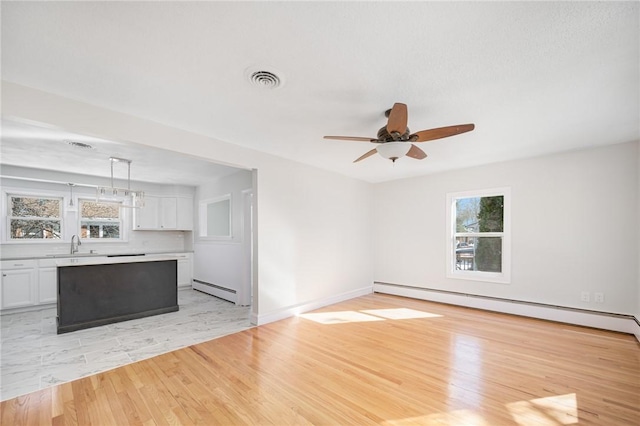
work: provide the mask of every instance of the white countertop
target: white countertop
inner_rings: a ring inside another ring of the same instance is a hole
[[[100,253],[90,253],[80,252],[72,255],[67,253],[46,254],[30,256],[9,256],[0,258],[0,261],[14,261],[29,260],[50,259],[54,259],[85,258],[106,257],[112,255],[122,255],[123,253],[114,252]],[[184,254],[193,253],[193,251],[174,251],[168,252],[164,251],[162,252],[137,252],[139,253],[143,253],[147,256],[163,255]]]
[[[182,257],[178,255],[158,254],[150,254],[142,256],[124,256],[112,257],[102,256],[82,257],[66,258],[56,259],[55,263],[57,267],[80,266],[110,264],[135,263],[140,262],[165,261],[182,259]]]

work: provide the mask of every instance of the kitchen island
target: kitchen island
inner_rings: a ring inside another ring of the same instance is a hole
[[[140,256],[94,257],[62,259],[56,263],[57,268],[58,302],[58,317],[57,334],[170,312],[178,311],[177,294],[177,256],[160,255]]]

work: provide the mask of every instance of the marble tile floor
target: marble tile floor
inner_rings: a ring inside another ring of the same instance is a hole
[[[178,292],[180,310],[176,312],[123,322],[57,335],[56,330],[56,307],[35,311],[0,315],[0,400],[8,399],[54,385],[94,374],[195,344],[250,328],[249,315],[250,308],[237,306],[231,303],[188,288]]]

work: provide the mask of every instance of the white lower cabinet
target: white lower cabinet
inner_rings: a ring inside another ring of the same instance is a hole
[[[38,262],[38,304],[57,303],[57,269],[56,264],[57,260],[63,260],[60,258],[58,259],[40,259]]]
[[[39,268],[38,273],[38,304],[53,303],[57,303],[57,268],[46,267],[44,268]]]
[[[30,306],[37,304],[36,291],[36,265],[34,260],[28,260],[24,261],[2,261],[2,277],[0,293],[0,306],[2,309],[23,307]]]
[[[175,254],[178,258],[177,265],[177,287],[186,287],[191,286],[192,276],[192,263],[191,254],[185,253],[187,254]]]

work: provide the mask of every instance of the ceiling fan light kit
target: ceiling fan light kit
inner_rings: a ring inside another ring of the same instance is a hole
[[[369,157],[377,152],[381,156],[394,162],[399,158],[406,156],[420,160],[427,157],[423,150],[414,145],[413,142],[424,142],[452,136],[474,130],[475,124],[464,124],[426,130],[416,132],[412,134],[407,126],[408,119],[407,106],[401,103],[395,103],[393,107],[385,112],[385,115],[388,119],[387,125],[381,128],[377,134],[377,138],[358,137],[350,136],[323,136],[327,139],[368,142],[379,144],[376,148],[369,151],[354,161],[354,163]]]
[[[386,142],[388,143],[383,143],[376,147],[377,152],[383,157],[390,160],[394,162],[399,158],[403,157],[408,153],[412,146],[410,143],[404,142]]]

